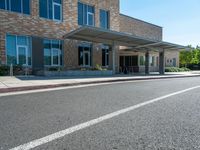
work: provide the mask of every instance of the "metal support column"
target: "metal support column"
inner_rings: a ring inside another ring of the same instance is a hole
[[[148,50],[145,54],[145,74],[149,74],[150,73],[149,62],[149,52]]]
[[[112,62],[113,67],[112,65],[113,73],[114,75],[116,72],[116,48],[115,50],[116,46],[114,42],[113,41],[112,48],[112,58],[113,64]]]
[[[165,53],[164,48],[163,50],[159,52],[159,72],[161,75],[165,74]]]

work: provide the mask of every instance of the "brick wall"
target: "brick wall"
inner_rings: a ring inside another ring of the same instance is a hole
[[[78,0],[63,0],[63,22],[55,22],[51,20],[39,17],[39,0],[32,0],[31,7],[32,5],[31,15],[26,15],[18,13],[9,12],[4,10],[0,10],[0,59],[3,64],[7,63],[6,62],[5,49],[5,37],[6,33],[21,35],[36,36],[44,38],[57,39],[62,39],[63,35],[64,35],[77,28],[78,28],[78,24],[77,6]],[[119,31],[119,0],[81,0],[81,2],[90,4],[95,6],[95,25],[99,28],[99,9],[105,9],[110,11],[110,26],[111,30]],[[64,46],[65,61],[64,66],[67,68],[73,67],[78,65],[78,56],[77,41],[72,41],[66,40]],[[93,55],[99,57],[99,52],[94,52]],[[99,62],[98,58],[94,58],[94,62],[95,61]]]
[[[160,27],[156,25],[151,24],[144,21],[133,18],[122,14],[120,14],[120,31],[123,32],[130,34],[130,33],[134,35],[149,39],[161,41],[162,39],[162,27]]]
[[[176,58],[176,67],[179,67],[179,51],[167,50],[169,51],[165,51],[165,66],[168,67],[173,67],[173,58]],[[169,62],[166,61],[169,60]]]

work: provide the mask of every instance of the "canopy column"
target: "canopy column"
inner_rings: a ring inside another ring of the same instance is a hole
[[[149,62],[150,58],[149,59],[150,54],[149,56],[149,51],[147,50],[145,54],[145,74],[148,74],[146,75],[150,74]]]
[[[116,72],[116,46],[115,42],[113,42],[112,47],[112,66],[113,74],[117,73]]]
[[[163,50],[159,52],[159,72],[161,75],[165,74],[165,51],[163,48]]]

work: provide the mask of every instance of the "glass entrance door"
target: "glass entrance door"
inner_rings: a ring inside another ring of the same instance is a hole
[[[90,66],[90,52],[88,51],[83,51],[83,66]]]

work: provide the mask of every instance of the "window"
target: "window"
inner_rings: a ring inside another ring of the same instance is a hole
[[[159,57],[156,57],[156,65],[158,68],[159,64]]]
[[[101,10],[100,11],[100,27],[105,29],[109,29],[109,23],[110,25],[109,20],[109,11]]]
[[[93,6],[88,5],[78,2],[78,24],[81,25],[86,25],[93,26],[95,25],[94,8]]]
[[[104,46],[102,49],[102,66],[109,66],[109,47],[108,46]]]
[[[89,44],[85,44],[87,45],[83,45],[79,46],[78,50],[79,52],[78,51],[79,55],[79,65],[82,66],[87,67],[91,66],[91,45]]]
[[[44,40],[44,65],[47,66],[58,66],[62,65],[62,41],[58,40]]]
[[[173,67],[176,67],[177,66],[176,59],[177,58],[173,58]]]
[[[151,66],[155,66],[155,56],[151,56],[153,57],[150,57],[150,64]]]
[[[144,56],[140,56],[140,65],[143,66],[145,65],[145,57]]]
[[[15,12],[26,14],[30,14],[30,0],[0,0],[0,9],[3,9]]]
[[[31,45],[31,41],[30,37],[23,36],[7,35],[6,38],[6,47],[7,61],[7,65],[13,64],[14,65],[31,65],[32,57]]]
[[[62,1],[60,0],[40,0],[39,3],[40,17],[41,17],[54,20],[57,21],[61,21],[62,19]]]

